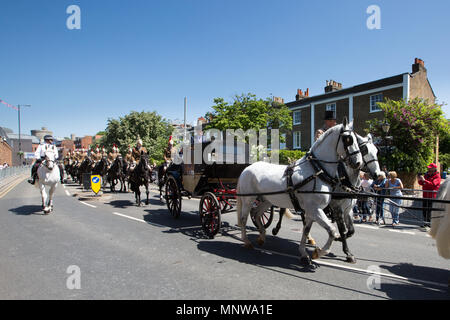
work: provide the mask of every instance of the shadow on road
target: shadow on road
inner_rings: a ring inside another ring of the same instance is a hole
[[[136,206],[135,202],[130,200],[112,200],[114,201],[106,202],[105,203],[106,205],[110,205],[114,207],[115,208],[125,209],[129,207],[133,207]]]
[[[200,224],[200,220],[198,215],[193,213],[185,212],[181,212],[180,217],[176,219],[171,215],[167,209],[147,209],[148,214],[143,216],[144,220],[153,225],[160,226],[168,227],[171,229],[163,231],[165,233],[180,233],[190,237],[191,239],[195,241],[199,239],[208,239],[204,233]]]
[[[43,215],[43,211],[41,206],[39,205],[25,205],[23,206],[11,209],[9,211],[18,215],[30,215],[39,213]]]
[[[411,282],[416,282],[420,286],[402,283],[393,283],[385,284],[381,283],[381,288],[378,290],[385,292],[391,299],[450,299],[450,294],[449,287],[445,285],[450,281],[450,270],[440,269],[422,266],[406,263],[402,263],[391,266],[380,265],[380,268],[387,270],[391,273],[400,276],[410,279]],[[442,286],[435,285],[434,283],[442,284]]]

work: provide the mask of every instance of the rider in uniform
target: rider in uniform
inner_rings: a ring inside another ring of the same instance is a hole
[[[131,164],[132,160],[132,149],[130,145],[129,145],[127,150],[127,154],[125,156],[125,161],[129,164]]]
[[[39,145],[35,152],[35,157],[36,161],[34,163],[31,170],[31,179],[27,180],[30,184],[34,185],[37,177],[37,171],[40,165],[45,158],[45,152],[53,152],[55,156],[55,160],[59,159],[58,158],[58,152],[57,148],[53,143],[53,138],[51,135],[47,135],[45,136],[44,137],[44,144]]]
[[[142,150],[144,153],[148,153],[147,152],[146,148],[142,146],[143,144],[142,138],[141,140],[140,137],[137,141],[136,146],[133,148],[132,153],[132,160],[134,164],[140,163],[139,162]]]

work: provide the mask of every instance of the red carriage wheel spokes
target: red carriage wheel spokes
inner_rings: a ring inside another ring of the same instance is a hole
[[[271,206],[270,208],[265,211],[264,212],[261,217],[261,221],[265,229],[267,229],[270,225],[272,223],[274,212],[274,206]],[[257,228],[256,220],[254,215],[253,212],[256,209],[252,208],[252,211],[250,215],[253,223]]]
[[[182,203],[181,191],[178,186],[177,182],[173,176],[170,176],[167,181],[165,190],[166,202],[168,209],[174,218],[179,218],[181,211],[181,201]]]
[[[210,238],[212,238],[219,232],[221,224],[221,209],[220,204],[215,195],[210,192],[206,192],[202,197],[200,201],[199,209],[200,217],[202,228],[206,235]]]

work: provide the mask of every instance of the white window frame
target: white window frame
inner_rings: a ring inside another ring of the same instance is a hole
[[[383,93],[377,93],[379,94],[371,95],[370,98],[369,102],[370,106],[370,113],[379,112],[383,110],[376,104],[379,102],[383,102]],[[375,99],[375,97],[381,97],[381,99]]]
[[[334,118],[336,118],[336,102],[332,103],[330,103],[326,105],[326,111],[333,111]]]
[[[293,114],[293,125],[297,125],[301,124],[301,111],[294,111]],[[298,114],[299,121],[297,122],[296,123],[296,119],[295,115]]]
[[[294,131],[293,134],[293,149],[300,149],[301,147],[301,131]],[[298,134],[298,138],[296,140],[296,134]]]

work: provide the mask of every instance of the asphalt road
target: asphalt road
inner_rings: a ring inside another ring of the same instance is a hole
[[[39,192],[25,181],[0,199],[0,299],[179,299],[183,300],[266,299],[450,299],[448,284],[450,277],[449,261],[438,256],[433,240],[415,225],[404,225],[396,231],[387,226],[357,225],[355,234],[348,242],[357,260],[357,264],[347,264],[339,242],[333,243],[332,254],[319,260],[315,269],[306,269],[299,265],[298,248],[302,227],[301,220],[283,220],[283,226],[277,237],[272,236],[270,231],[278,219],[278,214],[269,229],[266,244],[253,250],[245,249],[242,245],[234,211],[224,214],[222,232],[213,239],[207,239],[203,234],[199,221],[197,199],[183,199],[183,211],[178,221],[171,217],[164,203],[160,202],[156,192],[152,190],[150,205],[136,207],[133,194],[105,194],[97,200],[80,201],[81,189],[75,185],[59,186],[56,192],[54,212],[48,216],[41,214]],[[327,234],[319,225],[313,225],[312,233],[319,245],[324,245]],[[249,220],[249,238],[255,242],[258,234]]]

